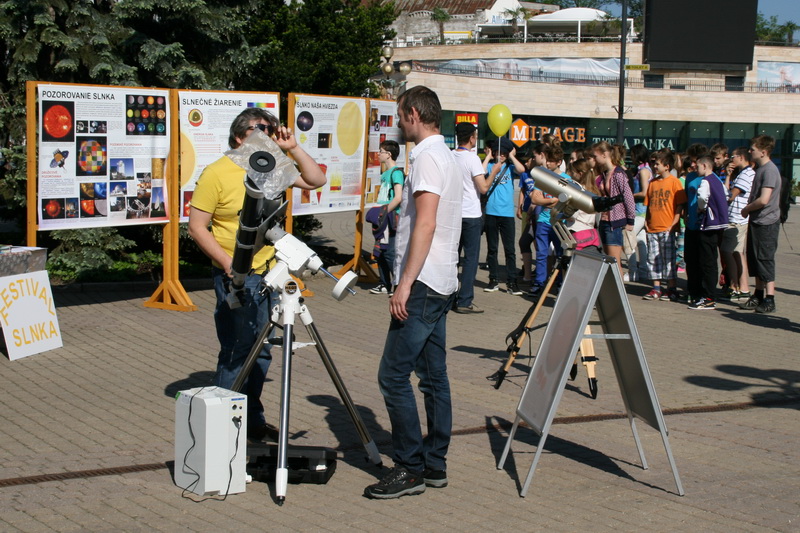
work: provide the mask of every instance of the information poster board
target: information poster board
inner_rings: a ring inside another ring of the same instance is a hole
[[[40,230],[71,229],[168,222],[165,171],[170,139],[168,90],[137,88],[39,84],[38,88],[39,124],[38,187],[37,209]]]
[[[382,170],[380,166],[379,157],[380,143],[391,139],[399,144],[400,150],[398,158],[396,162],[399,167],[405,169],[405,145],[402,137],[402,133],[397,123],[397,106],[395,101],[370,100],[370,113],[368,125],[368,146],[366,175],[365,208],[369,208],[376,205],[380,191]]]
[[[361,206],[362,184],[364,180],[366,113],[366,100],[361,98],[330,97],[314,95],[294,94],[290,96],[290,108],[293,112],[291,125],[302,148],[320,165],[327,177],[326,185],[315,190],[292,189],[292,216],[358,210]]]
[[[180,159],[180,192],[181,204],[180,222],[188,222],[189,204],[198,179],[205,167],[222,157],[223,153],[231,148],[228,143],[231,122],[246,108],[262,108],[279,118],[279,93],[187,91],[179,91]]]
[[[64,346],[61,335],[51,288],[47,272],[42,270],[10,276],[0,277],[0,320],[10,361]]]

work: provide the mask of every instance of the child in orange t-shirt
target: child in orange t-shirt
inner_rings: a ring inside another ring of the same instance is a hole
[[[678,179],[670,173],[673,157],[667,150],[654,153],[654,176],[648,187],[644,203],[647,207],[645,222],[648,251],[647,263],[650,278],[653,282],[653,289],[642,298],[648,300],[661,300],[678,301],[676,284],[677,277],[676,268],[676,234],[681,229],[679,225],[681,214],[687,203],[686,192]],[[662,281],[666,282],[668,288],[662,292]]]

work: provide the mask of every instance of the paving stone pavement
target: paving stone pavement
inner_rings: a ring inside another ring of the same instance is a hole
[[[299,349],[293,359],[290,443],[335,447],[339,453],[338,469],[326,485],[289,485],[285,506],[275,505],[273,483],[252,482],[245,493],[231,495],[224,501],[191,502],[174,484],[168,467],[173,459],[175,392],[211,382],[217,345],[212,316],[214,297],[207,284],[185,283],[198,310],[190,313],[149,309],[142,305],[155,288],[148,285],[87,285],[54,290],[64,347],[13,362],[0,357],[0,425],[0,531],[237,531],[243,529],[277,531],[480,531],[511,528],[526,531],[800,531],[800,456],[797,452],[800,399],[800,321],[800,225],[794,216],[782,232],[778,257],[776,315],[758,315],[721,302],[718,311],[689,311],[684,305],[640,299],[650,289],[639,282],[625,285],[669,433],[669,440],[686,495],[679,497],[659,433],[640,421],[637,425],[649,468],[643,471],[604,343],[597,342],[599,396],[592,400],[583,370],[565,391],[527,498],[518,496],[539,441],[532,430],[520,428],[503,471],[496,469],[527,374],[527,345],[499,390],[486,380],[506,359],[504,338],[533,302],[501,292],[483,293],[488,273],[479,271],[475,298],[484,315],[448,315],[448,364],[453,392],[454,436],[448,462],[449,487],[391,501],[371,501],[361,494],[381,473],[366,461],[360,440],[314,348]],[[320,274],[307,282],[317,295],[307,301],[316,325],[386,463],[391,465],[390,424],[375,380],[388,322],[388,298],[367,293],[368,284],[360,284],[358,294],[338,303],[329,295],[334,283]],[[353,248],[353,214],[320,215],[324,226],[314,241],[346,251]],[[280,357],[275,358],[263,397],[268,415],[278,418]],[[124,473],[22,482],[19,478],[116,468]],[[530,349],[535,353],[553,305],[550,298],[532,332]],[[308,340],[300,328],[297,340]]]

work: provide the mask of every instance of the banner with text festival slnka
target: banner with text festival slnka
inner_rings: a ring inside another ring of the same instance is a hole
[[[48,276],[45,270],[31,272],[12,276],[0,277],[0,320],[10,361],[53,349],[62,347],[63,344]]]
[[[188,222],[190,201],[198,179],[205,167],[222,157],[224,152],[230,149],[228,142],[230,127],[234,119],[246,108],[260,108],[269,112],[279,119],[279,93],[188,91],[179,91],[180,154],[181,222]]]
[[[170,139],[168,91],[143,88],[40,84],[38,88],[39,110],[38,200],[39,230],[70,229],[168,222],[165,171]]]
[[[327,176],[327,183],[322,187],[312,191],[296,188],[292,188],[292,212],[294,216],[301,215],[358,210],[361,206],[362,184],[364,176],[366,118],[366,100],[359,98],[330,97],[296,94],[294,98],[293,118],[295,122],[292,126],[299,144],[320,166]]]

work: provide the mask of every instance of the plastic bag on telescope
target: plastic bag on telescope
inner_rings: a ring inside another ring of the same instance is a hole
[[[286,156],[274,140],[257,128],[244,142],[239,148],[224,153],[236,164],[247,171],[248,175],[264,194],[267,199],[275,199],[289,187],[293,185],[300,175],[292,160]],[[267,152],[275,158],[275,167],[268,172],[259,172],[253,169],[250,162],[251,156],[257,152]]]

